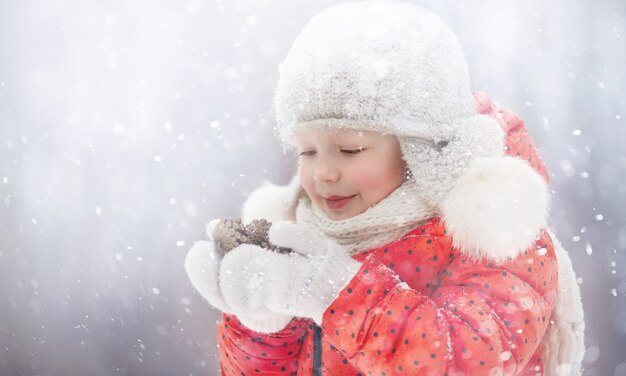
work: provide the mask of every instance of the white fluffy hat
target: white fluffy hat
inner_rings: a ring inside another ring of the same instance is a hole
[[[440,210],[456,245],[478,256],[495,251],[504,259],[513,257],[532,243],[541,228],[545,226],[548,198],[545,182],[524,161],[504,156],[503,133],[499,124],[488,116],[476,115],[467,67],[461,47],[455,35],[441,19],[429,11],[411,4],[388,1],[368,1],[342,4],[330,7],[315,16],[298,36],[280,68],[274,102],[279,137],[287,145],[292,143],[295,132],[302,129],[325,127],[361,129],[396,135],[400,142],[404,158],[420,190],[419,194]]]

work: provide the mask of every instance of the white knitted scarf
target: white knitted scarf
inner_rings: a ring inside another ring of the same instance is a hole
[[[409,179],[380,202],[361,213],[350,218],[336,221],[331,220],[325,213],[314,205],[306,195],[299,200],[296,210],[296,222],[317,228],[329,238],[346,248],[351,255],[357,254],[381,246],[399,238],[427,220],[434,217],[437,212],[435,208],[429,205],[423,200],[413,179]]]

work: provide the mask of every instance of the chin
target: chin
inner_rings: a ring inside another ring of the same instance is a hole
[[[342,220],[350,217],[352,215],[350,215],[346,213],[340,213],[332,211],[327,210],[326,208],[322,208],[322,210],[328,217],[330,219],[334,221]]]
[[[328,217],[334,221],[337,221],[346,219],[352,217],[349,215],[333,215],[329,214]]]
[[[335,221],[344,220],[358,215],[365,211],[361,210],[361,211],[350,210],[346,210],[348,211],[340,212],[331,212],[325,211],[329,218]]]

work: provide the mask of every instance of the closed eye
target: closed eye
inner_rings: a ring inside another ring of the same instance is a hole
[[[299,152],[299,156],[310,156],[315,155],[316,152],[313,150],[311,151],[304,151],[300,153]]]
[[[355,155],[361,153],[364,149],[362,148],[358,148],[360,149],[347,150],[349,149],[342,149],[341,152],[348,155]]]

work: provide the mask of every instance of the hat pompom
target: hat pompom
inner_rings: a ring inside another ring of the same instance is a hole
[[[513,258],[533,244],[541,229],[545,227],[549,200],[549,196],[545,182],[528,164],[521,160],[511,157],[480,158],[472,163],[450,191],[441,204],[442,215],[447,225],[448,234],[452,237],[454,246],[458,248],[464,253],[481,259],[486,257],[499,261],[505,261]]]

